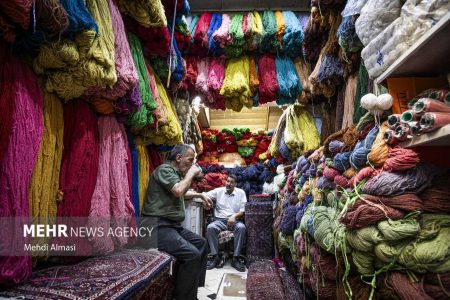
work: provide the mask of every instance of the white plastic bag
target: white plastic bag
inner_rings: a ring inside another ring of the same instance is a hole
[[[363,7],[366,3],[366,0],[348,0],[346,5],[344,9],[341,14],[343,18],[344,17],[352,16],[360,14]]]
[[[444,16],[450,10],[450,1],[446,0],[408,0],[402,8],[401,16],[398,18],[364,48],[361,54],[370,77],[375,78],[379,76],[416,42],[422,36]]]
[[[403,2],[402,0],[369,0],[364,6],[358,19],[356,20],[355,25],[356,32],[361,41],[365,45],[367,45],[375,38],[396,19],[400,16],[401,9]]]

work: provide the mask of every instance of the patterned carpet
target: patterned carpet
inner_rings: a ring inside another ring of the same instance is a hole
[[[148,250],[123,250],[114,254],[107,256],[91,258],[75,265],[53,267],[35,272],[29,281],[12,289],[0,292],[0,296],[15,297],[25,297],[21,299],[43,300],[48,299],[130,299],[161,300],[168,299],[172,288],[174,276],[169,275],[172,269],[172,257],[163,252]]]

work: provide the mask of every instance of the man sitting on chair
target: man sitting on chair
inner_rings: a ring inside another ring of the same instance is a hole
[[[206,236],[210,249],[212,260],[208,262],[207,269],[209,270],[215,268],[220,264],[220,260],[218,256],[218,247],[219,233],[222,231],[229,230],[234,232],[234,251],[232,263],[231,265],[237,270],[242,272],[245,271],[245,266],[239,261],[240,252],[245,240],[246,232],[246,227],[240,220],[244,215],[245,204],[247,200],[244,190],[235,187],[237,178],[234,174],[229,174],[227,180],[225,187],[217,188],[205,194],[215,202],[214,221],[207,226],[207,231]]]

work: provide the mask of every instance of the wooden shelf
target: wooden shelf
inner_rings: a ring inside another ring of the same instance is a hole
[[[433,76],[444,74],[450,71],[450,56],[449,52],[450,38],[450,11],[444,17],[419,39],[398,59],[384,72],[374,81],[378,84],[385,83],[386,78],[392,77]]]
[[[450,146],[450,124],[449,124],[435,131],[417,136],[413,136],[413,138],[408,140],[399,144],[404,148],[410,148],[418,146]]]
[[[190,11],[193,13],[208,11],[235,12],[236,11],[243,12],[241,11],[262,10],[284,10],[301,11],[310,12],[309,1],[303,0],[280,0],[276,1],[268,0],[213,0],[189,0],[190,7]]]

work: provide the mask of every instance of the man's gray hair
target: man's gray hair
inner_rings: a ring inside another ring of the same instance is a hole
[[[185,156],[188,151],[188,150],[192,150],[195,154],[195,151],[190,145],[186,144],[181,144],[174,146],[169,155],[168,158],[169,161],[175,161],[177,156],[178,155]]]

